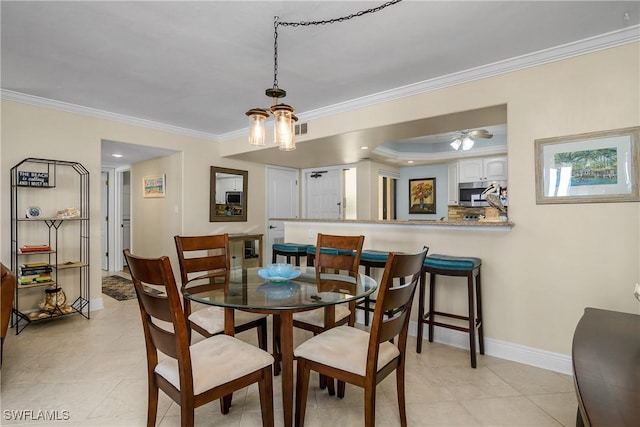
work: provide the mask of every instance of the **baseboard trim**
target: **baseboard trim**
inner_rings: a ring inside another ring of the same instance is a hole
[[[485,337],[485,354],[503,359],[541,368],[568,375],[572,375],[573,373],[571,356],[557,353],[513,343]],[[434,341],[443,344],[465,349],[469,349],[469,341],[467,333],[462,332],[440,327],[435,327],[434,332]],[[417,337],[417,322],[411,321],[409,327],[409,336]],[[426,341],[427,337],[427,328],[425,325],[423,331],[423,336]]]
[[[99,297],[90,300],[90,306],[91,310],[90,311],[92,312],[104,309],[104,302],[103,297]]]

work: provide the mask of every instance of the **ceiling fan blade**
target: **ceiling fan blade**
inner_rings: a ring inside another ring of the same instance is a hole
[[[481,130],[476,130],[469,132],[469,136],[473,137],[474,138],[492,138],[494,134],[489,133],[488,131],[484,129],[479,129]]]

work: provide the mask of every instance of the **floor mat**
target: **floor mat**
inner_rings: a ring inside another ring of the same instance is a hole
[[[119,301],[123,301],[137,298],[136,296],[133,284],[131,280],[118,276],[107,276],[102,278],[102,293],[103,293]],[[163,292],[145,286],[145,289],[153,293],[162,294]]]

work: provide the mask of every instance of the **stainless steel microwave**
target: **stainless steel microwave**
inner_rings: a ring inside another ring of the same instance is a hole
[[[480,181],[478,182],[459,183],[459,190],[458,201],[460,206],[477,207],[485,207],[489,205],[482,194],[491,183],[490,181]],[[497,181],[497,182],[501,189],[507,186],[507,181]]]
[[[242,205],[243,201],[243,193],[240,191],[227,191],[225,197],[225,201],[227,205]]]

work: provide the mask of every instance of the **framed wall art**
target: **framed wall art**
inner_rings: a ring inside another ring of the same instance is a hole
[[[436,214],[436,177],[431,178],[413,179],[409,179],[409,214]]]
[[[143,198],[164,198],[166,195],[166,191],[165,174],[159,174],[157,175],[152,175],[143,177]]]
[[[640,200],[638,185],[638,172],[640,133],[640,126],[620,129],[535,140],[536,204],[559,203],[635,202]]]

